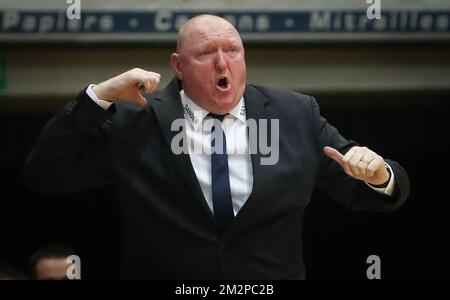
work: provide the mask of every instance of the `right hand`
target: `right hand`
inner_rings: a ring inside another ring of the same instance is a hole
[[[135,68],[109,79],[93,87],[93,91],[99,99],[112,102],[118,100],[122,100],[136,103],[142,107],[146,107],[147,102],[141,93],[148,94],[154,91],[157,87],[159,83],[161,75],[157,73],[148,71],[139,68]]]

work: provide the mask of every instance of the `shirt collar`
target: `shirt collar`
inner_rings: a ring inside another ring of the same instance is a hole
[[[183,107],[184,116],[191,124],[195,129],[201,128],[200,124],[203,122],[204,119],[208,114],[210,112],[204,109],[199,106],[185,94],[184,90],[180,90],[180,96]],[[243,122],[246,123],[246,115],[245,102],[242,96],[238,103],[228,112],[230,115]]]

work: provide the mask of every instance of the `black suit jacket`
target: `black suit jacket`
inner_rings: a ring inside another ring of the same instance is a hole
[[[113,185],[120,200],[123,229],[123,247],[122,274],[124,278],[221,279],[304,279],[305,275],[302,253],[302,230],[304,209],[309,203],[314,187],[319,188],[343,205],[354,210],[390,211],[399,207],[409,195],[409,183],[405,171],[395,161],[388,161],[395,174],[396,190],[393,198],[377,194],[363,183],[347,176],[336,163],[323,154],[322,148],[327,145],[337,148],[343,153],[356,144],[344,138],[319,113],[318,105],[312,97],[288,91],[281,91],[259,86],[247,85],[244,95],[248,119],[279,119],[280,131],[280,156],[277,165],[260,165],[261,153],[252,154],[254,183],[251,195],[229,227],[223,233],[219,229],[207,205],[187,154],[176,155],[171,152],[171,140],[178,132],[170,131],[172,120],[184,117],[179,92],[179,85],[175,79],[165,89],[148,97],[149,106],[143,109],[132,103],[117,102],[107,111],[96,105],[83,91],[44,127],[36,147],[29,157],[25,169],[25,177],[30,186],[43,193],[65,192],[90,188],[107,182]]]

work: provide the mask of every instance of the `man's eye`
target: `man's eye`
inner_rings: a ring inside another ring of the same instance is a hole
[[[203,56],[211,54],[211,51],[204,51],[199,54],[202,56]]]
[[[229,52],[235,52],[238,50],[234,47],[231,47],[226,50]]]

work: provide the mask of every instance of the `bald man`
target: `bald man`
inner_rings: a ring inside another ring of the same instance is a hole
[[[160,80],[160,74],[136,68],[96,85],[90,85],[49,122],[42,132],[38,144],[29,157],[25,170],[26,181],[38,191],[50,193],[85,189],[109,183],[117,192],[122,211],[123,245],[122,276],[126,278],[161,279],[306,279],[302,250],[303,214],[314,188],[319,188],[343,205],[353,210],[391,211],[401,206],[409,195],[409,183],[406,173],[398,163],[383,158],[373,151],[346,139],[320,115],[317,103],[312,97],[293,92],[246,84],[245,50],[238,32],[229,22],[216,16],[202,15],[191,19],[180,28],[176,52],[169,57],[176,76],[164,90],[155,92]],[[267,164],[264,159],[268,154],[260,139],[271,140],[269,149],[276,159]]]

